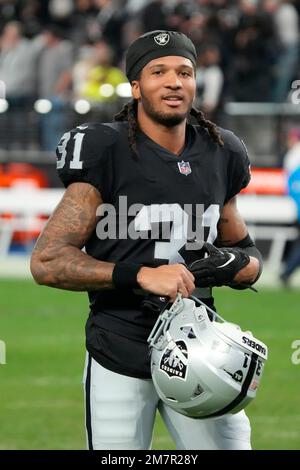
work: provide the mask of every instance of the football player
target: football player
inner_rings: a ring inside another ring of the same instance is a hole
[[[232,132],[219,128],[193,107],[196,87],[195,74],[197,55],[194,45],[184,34],[171,31],[152,31],[136,39],[129,47],[126,58],[126,73],[132,88],[132,99],[115,117],[113,122],[81,125],[63,135],[57,149],[57,166],[59,175],[66,189],[64,196],[47,224],[36,245],[31,260],[32,274],[37,283],[68,290],[89,292],[90,312],[86,326],[87,361],[85,371],[86,426],[89,449],[150,449],[156,410],[158,409],[179,449],[250,449],[250,424],[244,412],[203,420],[195,420],[176,413],[159,400],[151,379],[147,338],[158,316],[151,309],[143,310],[142,305],[148,293],[175,298],[178,291],[186,298],[193,293],[213,307],[212,287],[220,284],[242,289],[254,283],[262,270],[260,255],[248,234],[246,225],[236,209],[236,194],[250,182],[249,161],[244,144]],[[198,262],[185,265],[179,252],[186,244],[192,228],[197,226],[196,233],[199,242],[199,228],[209,253]],[[187,122],[190,115],[196,120],[194,125]]]

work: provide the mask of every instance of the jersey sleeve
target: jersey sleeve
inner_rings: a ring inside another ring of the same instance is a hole
[[[227,202],[249,184],[251,178],[250,167],[250,162],[248,154],[247,149],[243,141],[230,131],[227,131],[224,139],[225,147],[228,153],[228,162],[227,177],[228,175],[227,189],[225,203]]]
[[[58,175],[66,188],[72,183],[77,182],[84,182],[93,185],[103,195],[105,192],[107,182],[108,162],[112,147],[117,138],[117,134],[115,130],[103,124],[83,124],[65,133],[62,137],[56,149]]]

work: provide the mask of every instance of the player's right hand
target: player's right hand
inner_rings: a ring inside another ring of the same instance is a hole
[[[141,287],[142,288],[147,291],[162,296],[168,296],[172,302],[175,301],[177,293],[181,293],[183,297],[189,297],[195,289],[194,278],[193,274],[182,264],[174,264],[170,265],[163,265],[155,268],[143,267],[138,271],[137,280]]]

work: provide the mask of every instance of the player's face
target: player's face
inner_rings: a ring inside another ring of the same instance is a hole
[[[194,69],[191,61],[187,58],[176,56],[167,56],[150,61],[143,69],[141,73],[140,79],[132,82],[132,93],[134,98],[138,100],[142,108],[142,112],[146,114],[153,120],[168,127],[177,125],[184,121],[188,115],[195,97],[196,85]]]

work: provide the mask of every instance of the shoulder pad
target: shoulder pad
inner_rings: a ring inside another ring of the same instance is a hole
[[[71,130],[72,133],[80,132],[84,132],[86,134],[90,134],[92,138],[98,137],[98,140],[101,146],[109,146],[115,143],[118,137],[119,133],[117,126],[114,125],[114,123],[84,123]]]
[[[109,125],[98,123],[88,123],[86,124],[82,124],[64,134],[61,139],[56,149],[57,161],[57,169],[60,171],[64,170],[68,172],[74,170],[80,170],[94,166],[102,160],[107,154],[108,148],[114,145],[119,136],[118,130]]]
[[[230,151],[230,152],[242,154],[246,153],[247,155],[247,150],[245,145],[242,140],[238,137],[231,131],[226,129],[220,128],[219,127],[220,133],[224,142],[224,148]]]

